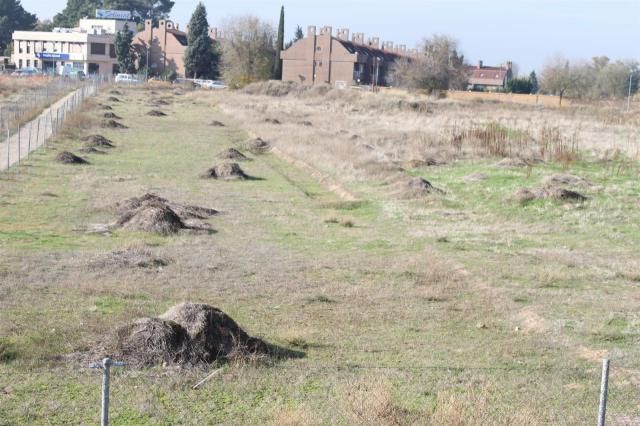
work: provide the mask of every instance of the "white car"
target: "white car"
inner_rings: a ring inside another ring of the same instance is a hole
[[[135,75],[121,73],[116,75],[115,80],[116,83],[140,83],[140,80],[137,79]]]
[[[203,80],[197,79],[192,81],[199,86],[203,88],[212,89],[224,89],[228,87],[223,83],[223,82],[215,80]]]

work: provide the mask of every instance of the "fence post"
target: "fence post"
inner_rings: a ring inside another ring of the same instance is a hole
[[[103,369],[101,403],[101,426],[108,426],[109,420],[109,401],[110,379],[110,367],[118,367],[125,366],[127,363],[114,361],[109,357],[103,359],[101,363],[94,363],[90,365],[90,368]]]
[[[32,132],[33,122],[32,120],[29,124],[28,139],[27,154],[27,158],[29,157],[31,150],[31,140]]]
[[[40,127],[40,117],[38,117],[37,127],[36,136],[36,147],[40,146],[39,145],[39,141]],[[46,119],[45,120],[46,122]]]
[[[598,422],[598,426],[605,426],[606,418],[606,411],[608,388],[609,371],[610,363],[610,359],[603,359],[602,366],[601,383],[600,396],[599,409]]]

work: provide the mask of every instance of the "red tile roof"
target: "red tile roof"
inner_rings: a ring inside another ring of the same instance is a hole
[[[468,68],[469,72],[469,83],[473,85],[500,86],[504,85],[505,79],[507,78],[509,70],[507,68],[497,67],[480,67],[482,68],[476,66]]]

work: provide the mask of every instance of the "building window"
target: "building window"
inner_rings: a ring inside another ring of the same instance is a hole
[[[94,55],[105,55],[106,53],[106,44],[102,43],[91,43],[91,46],[90,53]]]
[[[110,58],[116,58],[115,46],[112,44],[110,44]]]
[[[38,68],[38,60],[34,60],[34,67],[37,68]]]
[[[21,59],[19,59],[18,68],[20,68],[20,70],[23,66],[23,60]]]
[[[27,54],[31,53],[30,50],[31,50],[30,48],[30,44],[28,41],[26,47],[26,52]]]
[[[26,61],[26,67],[29,68],[31,64],[31,62],[28,58]]]

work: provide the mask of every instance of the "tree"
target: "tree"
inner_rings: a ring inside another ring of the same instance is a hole
[[[508,81],[507,86],[507,91],[511,93],[522,94],[531,94],[532,90],[531,82],[529,78],[513,78]]]
[[[95,16],[95,10],[103,5],[100,0],[68,0],[65,9],[61,12],[55,15],[53,20],[54,26],[70,28],[76,27],[80,19],[89,16]]]
[[[99,8],[130,11],[139,19],[149,17],[155,20],[167,18],[174,5],[174,1],[170,0],[68,0],[64,10],[56,15],[53,21],[55,26],[64,27],[75,27],[81,18],[95,16],[95,10]]]
[[[116,34],[114,45],[119,66],[120,72],[127,73],[133,73],[136,71],[135,66],[136,56],[132,45],[133,39],[133,35],[126,23],[124,28]]]
[[[222,61],[222,66],[224,78],[231,87],[240,87],[253,82],[270,79],[272,73],[275,54],[273,41],[275,32],[272,26],[256,17],[248,15],[231,19],[226,22],[224,26],[225,39],[223,44]]]
[[[431,91],[436,90],[445,90],[455,88],[459,89],[465,87],[468,77],[463,56],[457,52],[457,41],[443,35],[435,35],[429,39],[424,40],[420,49],[420,55],[416,58],[405,58],[398,61],[392,66],[391,77],[391,83],[397,86]]]
[[[539,85],[537,77],[535,70],[530,73],[529,77],[529,81],[531,86],[531,93],[534,94],[538,92],[539,90]]]
[[[205,6],[200,2],[197,6],[189,22],[188,43],[184,58],[186,74],[194,78],[212,76],[215,69],[215,59],[212,44],[212,40],[209,34],[209,25],[207,19],[207,14]]]
[[[284,20],[285,16],[284,11],[284,5],[281,8],[278,30],[275,52],[274,63],[273,80],[282,80],[282,61],[280,57],[281,52],[284,50]]]
[[[548,61],[542,73],[542,88],[547,92],[558,95],[560,98],[559,103],[561,104],[564,96],[569,95],[577,97],[586,96],[591,83],[591,74],[587,66],[581,64],[575,65],[571,65],[569,61],[561,56],[557,56]]]
[[[597,57],[593,59],[594,83],[591,92],[591,97],[598,99],[601,98],[622,98],[627,97],[630,89],[632,94],[636,92],[640,75],[638,68],[638,63],[635,61],[622,61],[610,62],[607,57]],[[606,62],[600,59],[607,58]]]
[[[295,42],[304,38],[304,33],[301,27],[298,25],[295,32],[294,37],[292,40],[288,41],[285,45],[285,49],[287,49],[292,46]]]
[[[12,33],[17,30],[29,30],[34,28],[37,22],[36,16],[26,11],[22,6],[19,0],[0,0],[0,53],[10,53],[10,48],[12,37]]]

